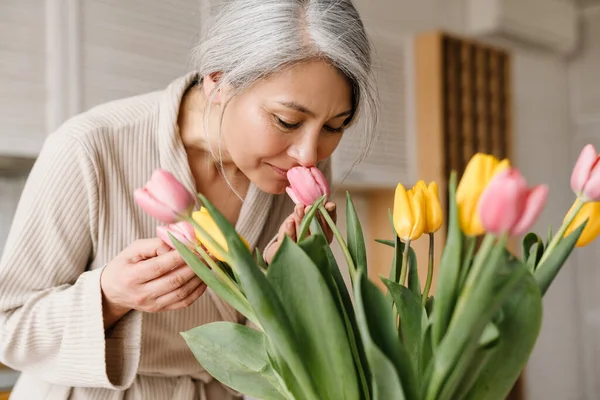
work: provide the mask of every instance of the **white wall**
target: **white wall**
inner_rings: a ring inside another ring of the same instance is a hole
[[[590,6],[584,10],[581,17],[582,27],[582,41],[580,50],[568,65],[570,120],[572,136],[569,154],[570,161],[574,162],[581,148],[588,143],[594,144],[596,149],[600,149],[600,2],[595,1],[596,6]],[[597,242],[577,252],[575,279],[581,329],[580,346],[584,368],[582,376],[586,399],[597,399],[600,395],[600,381],[598,377],[600,369],[600,294],[600,271],[597,264],[600,259],[600,246]]]
[[[551,54],[530,50],[516,49],[514,61],[514,140],[515,162],[519,166],[530,183],[547,183],[550,187],[549,201],[535,228],[542,237],[550,224],[557,229],[573,198],[569,183],[571,169],[569,151],[572,140],[568,115],[567,63],[563,58]],[[544,310],[542,331],[526,370],[525,379],[527,399],[554,399],[569,400],[582,399],[583,388],[579,342],[580,332],[575,280],[577,263],[571,260],[563,269],[544,298]]]

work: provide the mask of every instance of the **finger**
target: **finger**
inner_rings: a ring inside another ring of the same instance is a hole
[[[155,279],[145,282],[143,285],[144,290],[148,292],[150,298],[158,298],[183,286],[188,282],[197,276],[193,270],[186,265],[182,265]]]
[[[337,208],[336,203],[332,202],[328,202],[325,204],[325,208],[328,212],[334,222],[338,221],[337,220]]]
[[[141,239],[135,241],[121,252],[120,256],[124,257],[129,263],[136,263],[140,261],[153,258],[169,252],[171,248],[159,238],[150,238],[148,239]]]
[[[333,233],[329,225],[322,214],[318,214],[318,221],[325,236],[329,244],[330,242],[331,244],[333,237]]]
[[[284,234],[293,240],[296,241],[297,237],[296,224],[295,218],[292,218],[285,221]]]
[[[179,301],[170,304],[163,308],[163,311],[168,311],[175,310],[187,307],[192,304],[201,297],[204,293],[207,287],[205,283],[201,282],[187,297]]]
[[[157,311],[184,300],[194,292],[203,282],[200,278],[196,276],[188,281],[183,285],[160,296],[154,301],[155,310]]]
[[[304,205],[297,205],[295,208],[294,213],[295,233],[295,239],[297,239],[297,236],[301,229],[301,227],[302,221],[305,215],[304,209]]]
[[[163,276],[176,268],[184,266],[187,267],[185,262],[181,255],[176,250],[172,250],[168,252],[147,260],[142,261],[136,264],[135,272],[137,275],[138,282],[145,283],[156,279]]]

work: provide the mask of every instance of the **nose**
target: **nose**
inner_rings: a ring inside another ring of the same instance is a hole
[[[304,167],[308,167],[315,166],[318,160],[318,142],[319,134],[305,134],[296,142],[290,147],[290,154],[300,165]]]

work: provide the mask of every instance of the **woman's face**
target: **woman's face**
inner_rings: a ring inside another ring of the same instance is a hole
[[[285,172],[296,166],[312,166],[331,155],[341,140],[345,124],[352,111],[351,87],[346,78],[335,68],[326,62],[318,60],[295,65],[255,84],[249,89],[233,98],[226,107],[223,119],[222,132],[223,157],[229,159],[246,176],[263,191],[274,194],[283,193],[288,183]],[[216,99],[217,104],[227,98],[227,88]],[[211,90],[210,77],[205,77],[205,90]],[[219,113],[222,107],[214,107]]]

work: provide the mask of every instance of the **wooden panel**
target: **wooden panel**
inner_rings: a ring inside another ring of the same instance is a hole
[[[0,400],[8,400],[10,395],[10,392],[0,392]]]
[[[415,43],[415,90],[418,167],[416,178],[439,182],[440,196],[447,217],[448,204],[447,192],[449,175],[454,169],[460,179],[469,160],[477,152],[490,153],[501,159],[511,157],[511,124],[510,55],[503,49],[489,46],[479,42],[439,32],[432,32],[417,36]],[[426,279],[427,239],[419,239],[413,244],[420,262],[419,270],[422,283]],[[435,266],[439,265],[447,227],[446,223],[436,235]],[[524,398],[520,379],[508,398],[514,400]],[[514,251],[516,242],[512,239],[508,248]],[[435,293],[436,269],[431,293]]]

